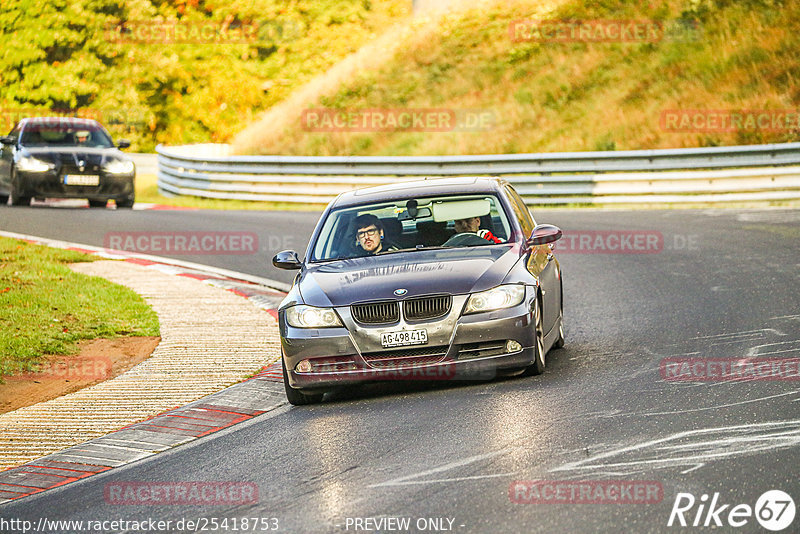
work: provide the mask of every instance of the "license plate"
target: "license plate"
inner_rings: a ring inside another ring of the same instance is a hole
[[[64,184],[69,185],[96,186],[99,185],[99,175],[64,175]]]
[[[381,334],[381,343],[384,348],[413,345],[426,344],[428,341],[426,330],[410,330],[406,331],[402,331],[386,332]]]

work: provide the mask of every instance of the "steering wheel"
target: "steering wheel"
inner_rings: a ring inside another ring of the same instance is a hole
[[[473,233],[467,232],[459,233],[449,238],[442,246],[475,246],[489,244],[489,241]]]

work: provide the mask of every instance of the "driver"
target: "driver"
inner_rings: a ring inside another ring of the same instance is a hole
[[[476,235],[496,244],[503,243],[503,240],[493,235],[492,232],[486,229],[480,229],[481,220],[478,216],[456,220],[454,222],[457,234],[464,233],[471,233]]]
[[[83,146],[87,145],[89,137],[89,131],[83,130],[80,131],[76,131],[74,135],[77,144]]]
[[[385,238],[383,226],[379,218],[372,214],[362,214],[355,219],[356,237],[358,244],[363,251],[363,255],[375,255],[384,252],[399,249],[395,246],[387,242]]]

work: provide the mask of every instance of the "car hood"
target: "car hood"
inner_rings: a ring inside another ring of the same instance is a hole
[[[315,306],[345,306],[355,302],[403,298],[440,293],[463,294],[488,289],[502,283],[520,256],[520,247],[514,243],[493,246],[401,252],[373,257],[358,258],[311,265],[301,273],[297,285],[304,303]],[[400,288],[407,292],[400,296],[393,293]]]
[[[117,159],[124,160],[129,159],[116,148],[49,147],[25,147],[22,151],[22,155],[30,155],[40,160],[56,164],[62,164],[78,166],[82,160],[85,166],[90,169],[93,166],[100,166],[109,161]]]

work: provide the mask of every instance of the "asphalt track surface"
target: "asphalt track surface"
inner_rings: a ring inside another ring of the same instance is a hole
[[[800,382],[790,363],[800,353],[800,210],[562,211],[533,212],[538,221],[561,225],[578,249],[581,235],[591,236],[591,250],[566,251],[564,242],[555,250],[564,271],[566,348],[549,353],[543,376],[456,384],[410,383],[376,384],[329,395],[322,404],[303,408],[284,407],[217,434],[107,473],[0,506],[0,520],[148,520],[173,521],[167,531],[188,532],[198,529],[177,528],[176,521],[203,518],[218,520],[218,532],[232,532],[232,518],[276,518],[279,532],[431,532],[438,523],[425,522],[427,518],[445,518],[440,525],[455,532],[663,532],[711,530],[710,503],[716,496],[722,532],[767,532],[753,515],[732,520],[746,522],[736,529],[727,522],[734,505],[755,506],[767,490],[784,490],[800,506]],[[289,282],[292,274],[269,267],[270,256],[282,248],[303,249],[319,214],[191,211],[171,212],[7,207],[0,209],[0,229],[102,246],[107,231],[242,231],[260,236],[257,254],[172,256]],[[257,503],[194,506],[113,504],[104,497],[104,487],[125,482],[178,483],[189,481],[226,481],[258,484]],[[779,358],[794,380],[672,380],[664,375],[668,358],[724,359]],[[575,503],[563,481],[610,481],[649,481],[664,491],[654,503]],[[660,246],[643,253],[602,251],[597,235],[607,247],[635,230],[660,239]],[[689,527],[667,526],[679,493],[691,494],[696,501],[683,515]],[[512,498],[533,499],[537,492],[517,490],[517,481],[551,481],[538,494],[557,503],[518,503]],[[409,518],[407,531],[390,522],[375,528],[380,518]],[[788,507],[769,499],[763,515]],[[783,532],[800,532],[800,516]],[[49,532],[79,532],[78,528],[51,527]]]

